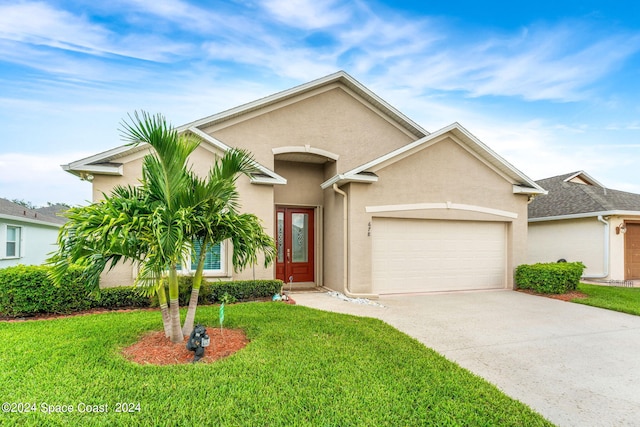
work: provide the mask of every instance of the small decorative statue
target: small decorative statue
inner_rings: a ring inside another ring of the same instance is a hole
[[[196,362],[202,358],[204,354],[204,347],[209,346],[210,342],[210,338],[207,333],[205,327],[199,324],[193,329],[193,330],[186,345],[186,348],[191,351],[194,351],[194,358],[192,362]]]

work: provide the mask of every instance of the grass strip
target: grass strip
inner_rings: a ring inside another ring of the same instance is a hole
[[[589,296],[586,298],[581,298],[573,299],[572,302],[598,307],[621,312],[636,315],[640,315],[640,288],[618,287],[611,286],[593,285],[581,283],[578,286],[578,290]]]

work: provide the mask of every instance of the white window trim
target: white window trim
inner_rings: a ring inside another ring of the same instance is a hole
[[[2,259],[19,259],[24,257],[24,232],[25,228],[23,226],[14,224],[5,224],[3,228],[2,245]],[[17,248],[16,255],[7,255],[8,233],[8,228],[14,228],[19,230],[19,235],[17,241]]]
[[[224,241],[220,243],[220,269],[215,270],[207,269],[203,270],[203,276],[208,277],[223,277],[227,275],[226,261],[227,259],[226,253],[228,244]],[[191,251],[190,249],[189,254],[184,261],[184,267],[178,270],[178,274],[183,276],[188,275],[195,273],[195,270],[191,269],[192,262],[191,257]]]

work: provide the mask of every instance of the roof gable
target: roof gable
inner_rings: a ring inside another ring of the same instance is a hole
[[[339,185],[348,182],[374,182],[378,180],[375,172],[410,155],[442,140],[446,137],[450,137],[466,150],[513,184],[513,192],[517,194],[544,194],[545,190],[488,147],[457,122],[435,132],[347,172],[333,177],[322,184],[322,188],[327,188],[335,183]]]
[[[559,219],[565,217],[593,216],[623,211],[640,213],[640,194],[631,193],[607,188],[594,179],[584,171],[579,171],[535,181],[548,190],[548,194],[539,196],[528,206],[530,220],[553,219]]]
[[[389,104],[365,87],[344,71],[340,71],[321,78],[269,96],[178,127],[178,132],[189,132],[197,136],[210,148],[228,151],[230,147],[203,130],[209,127],[247,115],[256,114],[289,102],[294,102],[305,96],[312,96],[319,90],[329,90],[337,86],[345,87],[379,111],[407,134],[417,138],[423,137],[429,133]],[[137,146],[125,145],[61,166],[63,169],[79,177],[91,181],[93,174],[112,175],[123,175],[123,159],[134,154],[149,149],[144,143]],[[253,175],[252,182],[259,184],[285,184],[286,180],[264,165],[255,162],[259,173]]]
[[[277,104],[311,93],[320,88],[325,87],[329,88],[336,84],[342,84],[393,120],[400,126],[416,137],[420,138],[430,133],[396,109],[343,70],[329,75],[245,104],[183,125],[178,128],[179,131],[195,128],[203,128],[256,111],[266,109]]]

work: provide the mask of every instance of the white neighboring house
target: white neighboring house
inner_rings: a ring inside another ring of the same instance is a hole
[[[543,262],[555,262],[561,259],[583,262],[587,267],[584,273],[584,278],[604,282],[640,281],[640,194],[631,193],[607,188],[584,171],[579,171],[535,181],[549,192],[545,195],[539,195],[529,204],[528,245],[528,263]]]
[[[54,249],[59,229],[66,219],[56,215],[48,208],[30,209],[0,197],[0,268],[3,268],[20,264],[29,265],[39,265],[44,263],[48,256]]]

